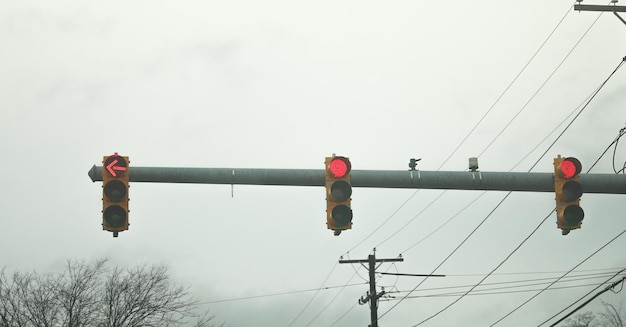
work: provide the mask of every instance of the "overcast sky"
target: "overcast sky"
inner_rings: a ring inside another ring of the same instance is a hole
[[[102,157],[117,152],[130,157],[132,166],[324,169],[324,158],[334,153],[350,157],[355,170],[406,170],[410,158],[421,158],[420,170],[465,171],[468,157],[478,156],[481,171],[525,171],[552,172],[552,160],[558,154],[580,158],[585,172],[626,124],[626,71],[619,70],[552,148],[548,149],[564,125],[551,134],[606,79],[626,54],[626,26],[610,13],[574,12],[570,1],[314,1],[18,1],[0,0],[0,149],[3,186],[0,199],[0,266],[12,270],[56,271],[69,259],[93,260],[105,257],[120,265],[167,263],[178,283],[190,286],[195,296],[221,320],[235,326],[368,326],[369,308],[356,302],[368,291],[366,269],[337,263],[339,258],[364,259],[376,248],[377,258],[404,257],[404,263],[380,265],[378,272],[448,275],[426,280],[411,296],[440,295],[467,290],[500,264],[541,222],[555,205],[552,193],[513,193],[494,211],[505,192],[371,189],[353,189],[354,228],[335,238],[325,225],[325,191],[322,187],[199,185],[133,183],[130,192],[130,229],[116,238],[101,229],[101,183],[92,183],[87,174],[92,165],[101,165]],[[518,289],[519,283],[480,286],[502,294],[470,294],[421,326],[488,326],[506,316],[498,326],[537,326],[626,266],[624,251],[626,236],[622,236],[580,265],[573,274],[592,274],[595,278],[557,284],[538,295],[544,284]],[[624,196],[585,193],[581,202],[586,214],[582,229],[562,237],[554,213],[484,284],[560,277],[626,229]],[[458,294],[400,300],[424,278],[379,276],[377,283],[394,297],[380,302],[380,326],[415,326],[460,298]],[[613,173],[612,150],[593,168],[592,173]],[[486,221],[438,270],[434,269],[493,211]],[[614,159],[619,169],[626,160],[626,149],[618,147]],[[601,299],[618,302],[624,295],[607,292]],[[480,125],[476,124],[505,92]]]

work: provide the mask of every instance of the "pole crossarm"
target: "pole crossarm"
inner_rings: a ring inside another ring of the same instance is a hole
[[[592,11],[613,12],[626,12],[626,6],[606,5],[591,5],[575,4],[574,6],[574,10],[577,11]]]
[[[370,302],[371,327],[378,327],[378,299],[384,295],[385,291],[378,293],[376,289],[376,284],[375,271],[377,267],[375,263],[392,262],[400,262],[404,261],[403,258],[392,258],[376,259],[375,254],[368,255],[368,259],[359,259],[339,260],[339,264],[364,263],[368,263],[369,281],[370,288],[366,297],[361,297],[358,302],[360,304],[364,304]]]
[[[363,260],[355,259],[352,259],[348,260],[339,260],[339,263],[342,264],[361,263],[367,263],[371,261],[368,259],[361,259]],[[389,258],[387,259],[376,259],[373,261],[377,263],[392,262],[404,262],[403,258]]]
[[[579,3],[574,5],[574,10],[581,11],[593,11],[608,12],[612,12],[620,21],[626,25],[626,20],[621,17],[617,12],[626,12],[626,6],[608,5],[583,5]]]
[[[351,183],[353,187],[378,188],[441,189],[470,190],[547,192],[554,192],[554,178],[553,173],[501,172],[475,172],[427,171],[351,170]],[[325,171],[321,169],[267,169],[245,168],[194,168],[160,167],[133,167],[129,174],[130,182],[177,183],[218,184],[264,185],[303,186],[325,186]],[[580,174],[580,182],[585,193],[626,194],[626,174]],[[93,182],[102,181],[102,166],[94,166],[87,172]]]

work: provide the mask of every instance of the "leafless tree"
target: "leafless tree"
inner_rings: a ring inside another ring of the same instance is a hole
[[[564,327],[590,327],[592,326],[592,322],[595,318],[595,314],[592,312],[588,311],[581,314],[579,314],[570,319],[566,319]]]
[[[602,301],[604,308],[604,312],[595,313],[588,311],[584,313],[576,315],[572,318],[565,321],[565,327],[625,327],[624,322],[626,320],[622,311],[622,305],[616,306],[614,304]]]
[[[598,314],[601,316],[602,326],[619,327],[625,327],[624,322],[624,316],[622,313],[622,307],[621,303],[618,307],[610,303],[602,301],[605,311]]]
[[[118,267],[107,270],[107,260],[99,260],[92,263],[69,261],[64,272],[56,274],[20,273],[16,272],[8,277],[5,270],[0,271],[0,327],[168,327],[181,326],[191,319],[196,318],[195,327],[211,327],[214,317],[206,312],[197,315],[198,303],[191,296],[188,289],[180,286],[175,286],[168,273],[168,269],[165,265],[141,266],[125,269]]]

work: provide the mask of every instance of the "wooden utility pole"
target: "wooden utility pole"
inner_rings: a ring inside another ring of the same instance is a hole
[[[364,263],[368,263],[369,279],[369,284],[370,288],[368,293],[366,297],[359,299],[359,304],[364,304],[370,302],[371,319],[371,323],[370,327],[378,327],[378,317],[377,313],[378,303],[378,299],[385,294],[385,292],[377,293],[375,279],[376,263],[391,262],[402,262],[404,258],[376,259],[375,254],[371,254],[373,255],[368,255],[368,259],[360,260],[339,260],[339,263],[359,263],[363,265]]]

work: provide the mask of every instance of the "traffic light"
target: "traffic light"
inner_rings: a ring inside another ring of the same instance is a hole
[[[128,204],[129,200],[128,196],[129,184],[129,160],[127,156],[121,156],[116,153],[103,158],[103,167],[102,171],[103,189],[103,220],[102,225],[104,230],[112,232],[114,237],[118,237],[118,232],[128,230]]]
[[[583,193],[582,187],[579,181],[579,175],[582,169],[582,165],[578,159],[571,157],[563,158],[559,156],[554,159],[554,185],[556,197],[557,227],[563,230],[563,235],[567,235],[570,230],[581,228],[581,224],[584,217],[584,210],[579,206],[580,198]]]
[[[327,228],[335,231],[335,236],[338,236],[342,230],[351,229],[352,225],[352,219],[353,215],[351,207],[351,200],[352,188],[350,182],[350,178],[351,164],[349,158],[340,156],[325,157],[325,182],[327,206]]]

